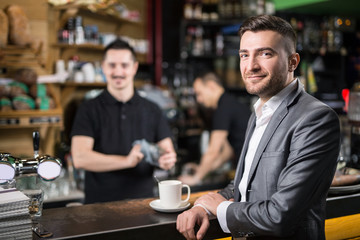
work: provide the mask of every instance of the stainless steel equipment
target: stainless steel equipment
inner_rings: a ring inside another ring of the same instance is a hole
[[[356,82],[350,92],[349,101],[348,116],[349,122],[351,125],[351,160],[350,165],[353,167],[360,169],[360,82],[357,83]]]
[[[62,166],[60,159],[46,155],[39,155],[39,145],[40,139],[39,132],[34,132],[33,135],[34,157],[26,159],[18,158],[11,155],[10,153],[0,152],[0,184],[5,183],[15,178],[15,176],[25,174],[32,173],[36,173],[44,180],[50,181],[56,179],[60,175]]]

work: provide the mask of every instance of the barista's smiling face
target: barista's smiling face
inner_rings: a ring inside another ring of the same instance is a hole
[[[102,63],[102,69],[108,83],[108,88],[118,91],[119,90],[129,89],[129,88],[133,89],[134,83],[133,83],[138,67],[138,63],[133,57],[130,50],[125,49],[112,49],[108,50],[104,59]]]

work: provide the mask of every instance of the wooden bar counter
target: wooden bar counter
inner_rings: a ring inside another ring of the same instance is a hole
[[[47,209],[43,210],[43,214],[39,221],[49,232],[53,233],[52,239],[126,239],[157,239],[161,240],[170,239],[184,239],[181,234],[176,231],[176,219],[179,213],[164,213],[158,212],[152,209],[149,204],[153,199],[140,199],[136,200],[122,201],[87,205],[72,207]],[[340,239],[351,238],[360,236],[360,194],[353,194],[346,196],[328,198],[327,205],[326,235],[327,239]],[[229,234],[223,233],[216,219],[213,217],[210,221],[211,225],[204,239],[213,239],[222,238],[231,239]],[[191,206],[196,199],[207,192],[192,193],[190,200]],[[34,234],[34,239],[43,239]]]
[[[164,213],[158,212],[152,209],[148,204],[155,199],[144,199],[94,204],[89,204],[81,206],[61,208],[45,209],[39,221],[47,231],[53,233],[52,239],[92,239],[96,240],[113,239],[145,239],[149,240],[154,239],[164,240],[169,239],[184,239],[180,233],[176,230],[176,220],[179,213]],[[207,235],[207,239],[212,239],[230,236],[222,232],[217,220],[213,217],[211,220],[211,227]],[[207,192],[193,193],[190,199],[191,207],[196,199]],[[34,234],[34,239],[44,239],[40,238]]]

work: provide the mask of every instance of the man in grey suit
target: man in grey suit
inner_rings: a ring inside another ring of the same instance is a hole
[[[240,158],[234,181],[218,193],[210,193],[199,198],[195,203],[193,208],[179,215],[177,221],[177,229],[188,239],[202,239],[209,226],[209,214],[215,215],[224,231],[231,233],[234,238],[247,237],[258,237],[264,239],[326,239],[324,230],[326,197],[335,171],[340,142],[340,130],[338,117],[333,110],[305,92],[301,83],[293,76],[301,58],[296,51],[296,35],[290,24],[279,17],[264,15],[250,18],[244,22],[239,31],[240,41],[240,69],[248,93],[260,96],[254,107],[254,112],[249,120],[245,141]],[[199,231],[194,231],[195,223],[200,225]]]

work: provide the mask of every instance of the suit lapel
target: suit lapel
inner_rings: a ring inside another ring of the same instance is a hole
[[[283,119],[287,114],[288,112],[286,106],[283,105],[285,104],[281,104],[274,114],[269,123],[260,141],[253,160],[250,170],[248,180],[248,185],[254,174],[261,157],[265,149],[272,137],[274,133]]]
[[[303,90],[303,88],[298,85],[297,89],[290,93],[284,100],[280,105],[273,115],[260,141],[259,145],[257,149],[250,169],[248,181],[248,185],[253,177],[256,169],[263,153],[265,149],[272,137],[274,133],[279,126],[282,121],[288,113],[288,107],[292,104],[295,99]]]

